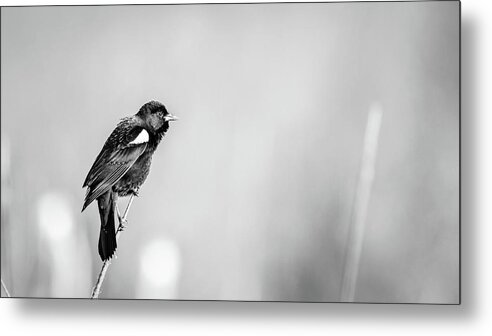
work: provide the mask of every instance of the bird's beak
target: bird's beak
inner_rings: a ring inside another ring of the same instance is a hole
[[[166,122],[171,121],[176,121],[180,119],[176,116],[170,115],[168,115],[164,117],[164,119]]]

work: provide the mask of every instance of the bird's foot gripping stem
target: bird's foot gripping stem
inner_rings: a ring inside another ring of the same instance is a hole
[[[119,224],[118,231],[124,231],[127,227],[128,220],[125,218],[119,217]]]

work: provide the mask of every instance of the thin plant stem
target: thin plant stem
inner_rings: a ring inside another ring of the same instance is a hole
[[[353,302],[355,297],[355,293],[359,269],[365,231],[368,207],[369,203],[374,176],[379,134],[382,117],[382,109],[375,105],[370,108],[365,133],[361,165],[356,189],[355,200],[352,213],[352,219],[350,224],[348,240],[342,280],[341,302]]]
[[[8,297],[10,298],[11,296],[3,280],[4,279],[0,279],[1,283],[1,285],[7,296]]]
[[[111,258],[104,261],[100,272],[98,276],[96,284],[93,289],[91,299],[98,299],[99,295],[100,295],[102,286],[104,281],[109,267],[111,263]],[[133,201],[134,195],[131,195],[123,216],[121,216],[118,207],[116,203],[116,209],[119,222],[118,228],[116,232],[116,240],[118,241],[119,237],[121,233],[125,229],[127,221],[127,216],[131,205]]]

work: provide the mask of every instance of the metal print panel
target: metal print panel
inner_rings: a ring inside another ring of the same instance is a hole
[[[2,297],[342,302],[456,304],[460,302],[459,223],[460,5],[457,1],[411,2],[145,5],[115,6],[2,7],[1,12],[1,261]]]

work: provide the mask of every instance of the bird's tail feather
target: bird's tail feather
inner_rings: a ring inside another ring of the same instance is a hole
[[[99,240],[98,247],[99,254],[102,260],[104,261],[111,258],[113,256],[117,246],[116,240],[115,223],[115,208],[116,196],[111,190],[102,195],[98,198],[98,202],[101,224]]]

